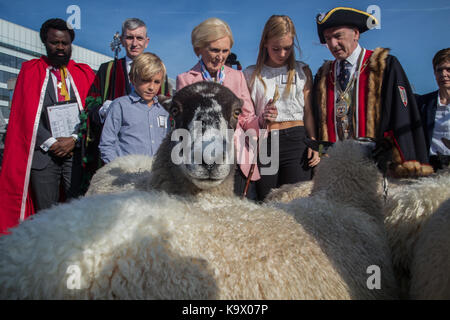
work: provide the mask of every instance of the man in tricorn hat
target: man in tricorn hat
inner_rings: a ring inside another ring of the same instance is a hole
[[[432,174],[432,169],[427,163],[426,146],[418,109],[408,80],[398,60],[389,53],[389,49],[378,48],[373,51],[361,47],[358,42],[360,34],[378,25],[376,18],[366,12],[350,8],[339,7],[317,17],[316,22],[321,43],[326,44],[331,53],[337,59],[333,61],[326,61],[319,70],[316,76],[314,86],[314,101],[319,123],[318,127],[320,139],[333,142],[351,138],[367,137],[379,139],[385,137],[392,141],[393,147],[393,174],[397,176],[418,176]]]

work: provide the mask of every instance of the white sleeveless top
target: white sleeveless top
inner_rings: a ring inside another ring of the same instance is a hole
[[[264,87],[260,80],[256,76],[253,88],[250,88],[250,94],[255,106],[255,115],[260,116],[263,112],[265,107],[269,100],[273,98],[277,84],[280,97],[275,104],[277,108],[278,114],[275,122],[291,121],[296,120],[303,120],[304,110],[304,97],[303,90],[307,79],[302,67],[308,66],[301,61],[296,61],[296,73],[288,97],[284,97],[284,91],[287,84],[287,66],[274,68],[264,65],[261,71],[261,76],[265,83],[267,88],[264,94]],[[256,66],[252,65],[244,70],[244,75],[249,86],[252,74]]]

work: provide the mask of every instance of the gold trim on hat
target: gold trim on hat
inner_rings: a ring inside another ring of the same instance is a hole
[[[364,11],[358,10],[353,8],[343,7],[338,7],[329,11],[323,19],[317,21],[318,24],[323,24],[335,11],[340,10],[344,10],[353,11],[358,13],[363,14],[367,16],[373,18],[376,23],[377,26],[378,24],[378,22],[376,18],[372,15]]]

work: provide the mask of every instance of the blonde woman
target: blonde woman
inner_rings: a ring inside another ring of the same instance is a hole
[[[231,51],[234,42],[231,30],[227,23],[217,18],[209,18],[201,23],[193,29],[191,37],[193,49],[197,57],[201,57],[199,61],[192,69],[177,76],[176,83],[176,89],[178,90],[190,84],[202,81],[213,81],[221,84],[228,88],[239,98],[243,101],[242,109],[250,110],[254,109],[245,78],[242,72],[231,68],[225,65],[227,58]],[[253,157],[249,152],[247,147],[240,143],[241,139],[242,129],[238,128],[235,135],[235,142],[237,158],[247,159],[247,161],[240,161],[235,178],[235,193],[242,196],[251,165],[250,162]],[[256,199],[254,182],[252,182],[246,196],[251,199]],[[254,172],[251,178],[252,181],[259,179],[259,172]]]
[[[262,175],[256,186],[259,200],[263,200],[271,189],[283,185],[311,179],[312,173],[311,168],[318,164],[320,160],[318,153],[308,148],[304,142],[306,136],[315,140],[315,130],[311,99],[312,75],[310,68],[304,63],[295,59],[295,47],[299,49],[297,36],[293,22],[288,16],[280,15],[272,15],[266,23],[262,35],[256,64],[247,68],[244,72],[255,108],[254,110],[245,109],[240,116],[239,122],[245,131],[257,125],[261,128],[266,128],[270,131],[268,137],[269,148],[273,135],[279,135],[279,168],[277,173],[272,175]]]

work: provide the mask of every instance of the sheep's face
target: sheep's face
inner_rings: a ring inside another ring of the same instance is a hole
[[[186,87],[177,92],[170,103],[166,106],[175,121],[175,128],[172,132],[171,138],[172,142],[172,162],[180,166],[181,172],[196,186],[201,189],[207,189],[221,184],[230,174],[234,174],[234,151],[233,134],[237,124],[237,120],[241,111],[242,101],[235,96],[228,88],[218,84],[206,82],[199,82]]]

